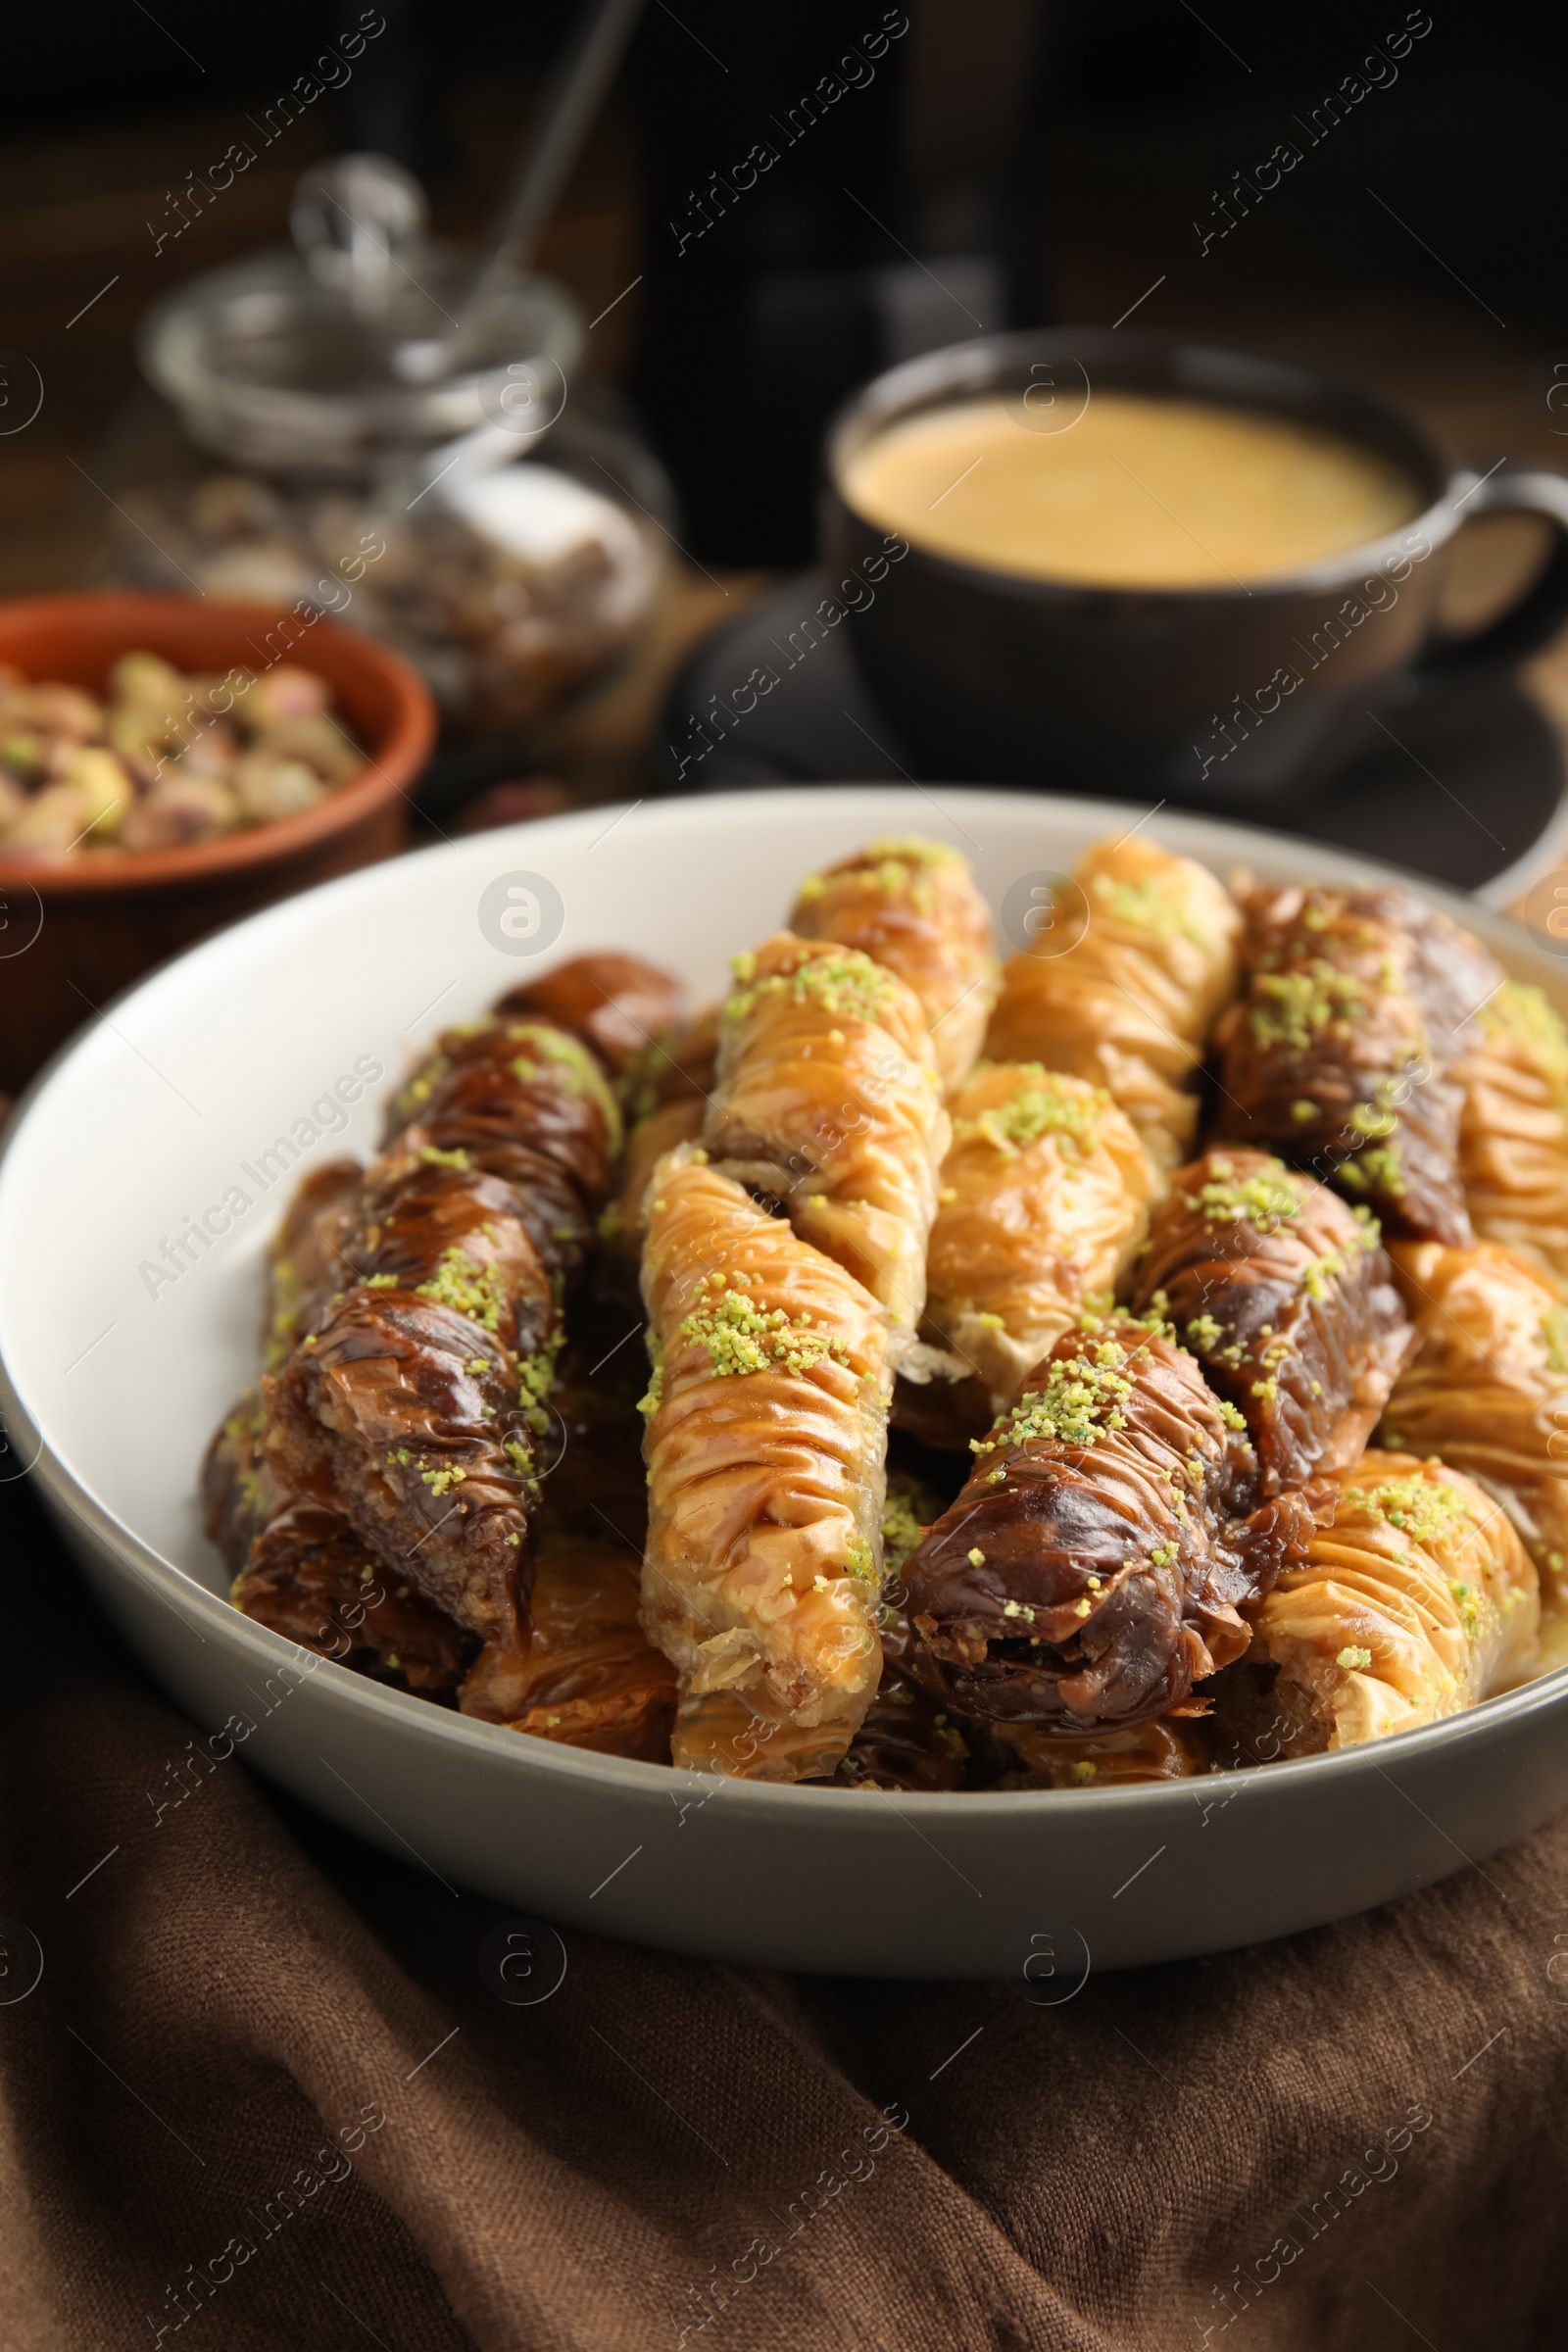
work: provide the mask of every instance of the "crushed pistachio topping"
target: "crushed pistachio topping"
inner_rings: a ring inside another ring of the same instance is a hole
[[[966,1553],[969,1564],[979,1568],[985,1564],[985,1553],[977,1547],[973,1547]]]
[[[1113,920],[1149,933],[1159,942],[1181,934],[1205,951],[1211,943],[1172,886],[1172,878],[1164,875],[1119,880],[1102,872],[1092,876],[1089,887],[1091,895]]]
[[[1515,1043],[1548,1086],[1560,1108],[1568,1099],[1568,1032],[1540,988],[1511,981],[1505,983],[1476,1016],[1485,1036],[1492,1038],[1501,1035]]]
[[[1337,1172],[1340,1181],[1358,1191],[1378,1191],[1393,1199],[1400,1198],[1407,1190],[1396,1144],[1372,1146],[1342,1162]]]
[[[1017,1618],[1029,1623],[1034,1623],[1035,1611],[1032,1605],[1021,1603],[1012,1597],[1004,1602],[1003,1613],[1005,1618]]]
[[[1206,1312],[1189,1321],[1186,1330],[1186,1343],[1191,1349],[1200,1353],[1216,1349],[1223,1336],[1222,1327],[1213,1316]]]
[[[1346,1250],[1332,1250],[1309,1258],[1301,1270],[1301,1284],[1308,1296],[1319,1302],[1327,1298],[1331,1283],[1348,1272],[1349,1263]]]
[[[526,1491],[531,1496],[539,1494],[539,1481],[535,1474],[536,1464],[531,1446],[525,1439],[512,1438],[505,1442],[502,1450],[521,1477]]]
[[[1098,1766],[1095,1761],[1088,1759],[1076,1759],[1071,1766],[1072,1780],[1084,1786],[1092,1785],[1098,1774]]]
[[[1348,1672],[1367,1670],[1372,1664],[1372,1651],[1363,1645],[1348,1644],[1339,1651],[1336,1662],[1340,1668]]]
[[[1184,1196],[1188,1206],[1200,1212],[1208,1222],[1247,1221],[1261,1235],[1273,1234],[1284,1220],[1295,1218],[1299,1212],[1302,1198],[1297,1183],[1281,1161],[1273,1160],[1250,1178],[1237,1179],[1232,1162],[1212,1154],[1207,1163],[1211,1173],[1197,1193]]]
[[[1385,1140],[1395,1132],[1397,1123],[1395,1109],[1375,1100],[1353,1105],[1346,1123],[1350,1133],[1365,1142]]]
[[[1410,1542],[1426,1548],[1445,1548],[1473,1532],[1476,1522],[1469,1498],[1453,1485],[1432,1483],[1419,1478],[1409,1478],[1373,1487],[1348,1489],[1348,1498],[1402,1532]]]
[[[962,866],[967,862],[961,854],[948,845],[926,837],[911,835],[881,837],[868,844],[865,854],[866,859],[878,861],[894,858],[928,868]]]
[[[1308,1123],[1317,1115],[1318,1106],[1313,1101],[1303,1098],[1298,1098],[1291,1103],[1291,1116],[1294,1122],[1300,1124]]]
[[[1541,1340],[1546,1351],[1548,1369],[1557,1373],[1568,1372],[1568,1307],[1553,1305],[1546,1310],[1541,1323]]]
[[[519,1359],[518,1406],[527,1425],[537,1435],[543,1435],[549,1426],[547,1401],[555,1377],[556,1360],[564,1337],[564,1331],[559,1329],[545,1348]]]
[[[681,1322],[680,1337],[707,1347],[715,1374],[727,1378],[782,1367],[796,1376],[808,1372],[827,1357],[847,1366],[849,1359],[848,1347],[812,1327],[809,1315],[792,1319],[781,1307],[768,1310],[759,1306],[745,1287],[731,1287],[722,1276],[708,1277],[704,1287],[716,1286],[716,1295],[706,1298]]]
[[[466,1151],[461,1148],[446,1150],[430,1145],[426,1145],[419,1148],[417,1157],[422,1163],[467,1173],[473,1164]]]
[[[890,1574],[896,1574],[918,1547],[926,1531],[916,1514],[908,1494],[890,1488],[884,1503],[881,1524],[885,1564]]]
[[[421,1467],[420,1477],[433,1495],[439,1498],[454,1485],[466,1481],[466,1473],[462,1467],[455,1466],[439,1470],[433,1470]]]
[[[436,1274],[428,1281],[416,1286],[416,1294],[451,1307],[492,1333],[496,1331],[506,1299],[500,1268],[492,1263],[486,1264],[469,1257],[460,1245],[444,1250]]]
[[[973,1119],[956,1119],[953,1130],[955,1146],[976,1139],[1010,1156],[1029,1148],[1049,1133],[1057,1136],[1068,1156],[1079,1156],[1096,1143],[1110,1097],[1102,1088],[1084,1094],[1058,1073],[1047,1071],[1037,1063],[1021,1068],[1017,1088],[1008,1101],[990,1106]]]
[[[378,1273],[367,1277],[363,1287],[373,1289],[390,1289],[399,1287],[399,1277],[390,1273]]]
[[[1002,1447],[1019,1447],[1037,1440],[1085,1446],[1094,1446],[1106,1432],[1123,1426],[1122,1404],[1134,1392],[1134,1382],[1122,1372],[1130,1352],[1117,1342],[1105,1340],[1074,1357],[1052,1361],[1044,1388],[1026,1392],[1009,1413],[999,1419],[989,1440],[971,1442],[971,1450],[983,1454]]]
[[[742,983],[725,1002],[724,1019],[732,1023],[741,1020],[764,998],[786,996],[797,1005],[809,1006],[836,1017],[841,1015],[877,1025],[895,1000],[899,986],[894,976],[858,951],[832,947],[825,954],[801,960],[790,972],[775,973],[760,981],[755,980],[755,957],[748,972],[741,971],[739,957],[735,963],[737,979]]]
[[[408,1116],[429,1100],[437,1085],[452,1069],[450,1057],[438,1052],[428,1058],[400,1092],[396,1100],[396,1108],[403,1115]]]
[[[657,1335],[651,1329],[646,1336],[652,1366],[650,1384],[637,1408],[646,1418],[651,1419],[660,1409],[662,1399],[663,1374],[662,1348]]]
[[[860,1537],[857,1536],[852,1538],[846,1549],[844,1566],[850,1578],[868,1584],[876,1583],[876,1570],[870,1544]]]
[[[510,1062],[514,1073],[523,1085],[537,1083],[549,1076],[569,1096],[594,1102],[605,1119],[611,1151],[618,1151],[623,1137],[621,1109],[596,1056],[578,1040],[548,1023],[512,1023],[507,1030],[508,1041],[524,1049]]]
[[[1454,1600],[1462,1631],[1468,1641],[1476,1641],[1486,1620],[1483,1597],[1472,1586],[1460,1579],[1449,1579],[1449,1591]]]
[[[1303,970],[1279,973],[1260,972],[1254,977],[1249,1021],[1257,1045],[1266,1050],[1280,1046],[1297,1053],[1307,1053],[1316,1037],[1337,1023],[1348,1027],[1365,1015],[1367,1008],[1362,981],[1321,957],[1313,957]]]

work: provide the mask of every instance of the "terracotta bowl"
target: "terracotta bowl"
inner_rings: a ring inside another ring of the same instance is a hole
[[[164,959],[257,908],[397,852],[406,841],[410,790],[430,753],[437,723],[430,696],[414,670],[391,651],[323,617],[301,632],[278,657],[280,614],[270,609],[172,595],[84,593],[0,601],[0,660],[34,680],[62,681],[99,692],[114,661],[129,650],[153,651],[184,671],[222,671],[240,663],[261,671],[275,657],[312,668],[330,683],[337,708],[368,754],[365,771],[299,815],[193,847],[105,857],[0,857],[0,1089],[15,1091],[67,1036],[137,977]]]

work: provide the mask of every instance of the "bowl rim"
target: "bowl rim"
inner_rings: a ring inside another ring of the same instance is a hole
[[[65,856],[8,856],[0,849],[0,893],[32,891],[51,900],[127,896],[141,890],[201,886],[285,862],[361,822],[395,797],[412,802],[411,788],[435,743],[437,720],[433,698],[408,660],[365,633],[320,613],[312,624],[312,636],[324,625],[366,672],[377,673],[392,695],[394,712],[389,732],[361,770],[309,809],[211,841],[163,850],[124,853],[101,862]],[[153,616],[198,613],[234,621],[236,633],[273,627],[294,609],[192,597],[177,592],[92,590],[0,599],[0,632],[10,618],[66,621],[84,611],[123,610],[127,630],[137,609]]]
[[[1303,417],[1347,440],[1357,437],[1346,415],[1359,415],[1413,453],[1435,492],[1424,507],[1389,533],[1314,561],[1225,587],[1095,582],[1009,570],[955,556],[899,534],[909,553],[950,583],[999,596],[1098,605],[1103,610],[1161,603],[1196,612],[1222,612],[1267,597],[1334,589],[1406,555],[1404,535],[1417,530],[1429,539],[1428,557],[1440,551],[1464,520],[1457,508],[1479,480],[1419,417],[1373,388],[1326,370],[1177,335],[1134,334],[1122,337],[1103,327],[1050,327],[980,336],[901,362],[862,386],[832,416],[820,446],[823,494],[866,531],[882,529],[851,500],[843,476],[847,457],[882,431],[922,412],[994,394],[1015,368],[1037,358],[1075,358],[1074,343],[1129,369],[1163,368],[1173,371],[1152,394]]]
[[[25,1476],[36,1472],[56,1510],[82,1525],[102,1552],[200,1633],[247,1649],[257,1664],[312,1677],[325,1669],[331,1701],[417,1736],[494,1758],[506,1753],[543,1782],[559,1776],[645,1795],[680,1785],[679,1767],[607,1755],[527,1737],[375,1683],[248,1619],[119,1520],[55,1453],[17,1392],[9,1364],[0,1356],[0,1416],[14,1446],[35,1448]],[[1417,1762],[1436,1751],[1463,1745],[1489,1747],[1532,1716],[1568,1707],[1568,1664],[1445,1719],[1352,1747],[1188,1780],[1082,1789],[899,1792],[894,1811],[920,1826],[1048,1820],[1091,1806],[1176,1817],[1200,1786],[1222,1781],[1237,1794],[1262,1775],[1285,1790],[1384,1770],[1385,1759]],[[1250,835],[1272,849],[1340,860],[1372,880],[1415,890],[1485,937],[1546,960],[1527,933],[1484,903],[1395,865],[1235,821],[1171,811],[1188,853],[1201,858],[1203,834]],[[184,959],[215,953],[238,931],[278,918],[306,898],[333,893],[340,899],[384,888],[389,874],[414,876],[429,861],[458,861],[474,854],[471,840],[435,844],[388,865],[361,869],[249,916],[119,993],[108,1008],[112,1013],[142,987],[159,985]],[[772,1784],[709,1777],[758,1820],[795,1820],[836,1784]],[[758,795],[678,796],[650,808],[651,817],[689,821],[707,833],[758,804]],[[38,1098],[83,1040],[67,1040],[26,1085],[0,1136],[0,1170]],[[1044,814],[1102,812],[1107,823],[1148,818],[1134,804],[1030,793],[1027,800]],[[486,835],[493,848],[513,833],[537,849],[543,826],[584,832],[612,812],[595,808]],[[952,785],[943,792],[1015,807],[1023,795],[1004,789]],[[903,801],[904,787],[869,784],[839,787]],[[865,1807],[826,1807],[823,1822],[864,1819]],[[824,788],[813,785],[779,788],[808,806]]]

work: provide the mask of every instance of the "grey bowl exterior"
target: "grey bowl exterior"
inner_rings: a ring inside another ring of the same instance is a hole
[[[1559,1674],[1451,1721],[1356,1750],[1158,1788],[935,1796],[743,1786],[557,1747],[390,1693],[327,1661],[313,1661],[166,1567],[69,1488],[45,1459],[37,1464],[52,1512],[114,1622],[196,1725],[256,1724],[234,1753],[392,1857],[563,1926],[717,1959],[825,1973],[932,1979],[1017,1976],[1033,1950],[1032,1991],[1071,1997],[1088,1969],[1116,1969],[1259,1942],[1364,1910],[1469,1867],[1568,1809],[1568,1675]],[[234,1769],[230,1733],[219,1733],[216,1769]]]
[[[1161,1788],[934,1796],[737,1785],[535,1741],[380,1688],[299,1650],[235,1612],[111,1512],[33,1422],[9,1361],[0,1366],[0,1402],[18,1462],[27,1465],[95,1592],[136,1651],[206,1735],[216,1770],[254,1766],[346,1828],[437,1878],[573,1928],[692,1954],[810,1971],[910,1978],[1017,1977],[1028,1958],[1033,1998],[1069,1999],[1086,1974],[1249,1944],[1351,1914],[1471,1866],[1568,1808],[1568,1669],[1454,1719],[1359,1749]],[[1389,875],[1366,860],[1198,820],[1165,820],[1162,835],[1217,865],[1248,856],[1259,871]],[[1512,926],[1449,893],[1427,894],[1478,929],[1522,977],[1544,980],[1564,1003],[1563,971]],[[919,794],[865,789],[843,795],[860,831],[910,831],[924,806]],[[386,900],[418,886],[421,858],[313,894],[323,926],[351,894]],[[751,795],[685,804],[652,822],[745,838]],[[949,793],[955,822],[1018,824],[1016,796]],[[1044,834],[1081,840],[1087,817],[1081,805],[1032,803]],[[299,900],[247,925],[259,945],[278,922],[315,922]],[[826,795],[813,789],[769,798],[820,825]],[[169,967],[198,992],[220,941]],[[510,846],[538,863],[551,828],[533,824]],[[479,869],[479,851],[462,843],[421,857]],[[1093,827],[1132,823],[1143,811],[1094,809]],[[46,1070],[28,1094],[35,1105],[52,1079]]]

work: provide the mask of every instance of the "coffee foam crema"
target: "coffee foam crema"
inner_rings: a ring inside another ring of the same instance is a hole
[[[956,402],[903,419],[871,438],[841,469],[841,488],[853,509],[885,530],[897,530],[918,547],[993,570],[1074,583],[1126,589],[1213,588],[1264,580],[1378,540],[1414,517],[1422,504],[1413,480],[1387,460],[1352,441],[1267,411],[1118,392],[1092,395],[1076,424],[1058,433],[1034,430],[1019,402],[1000,395]]]

